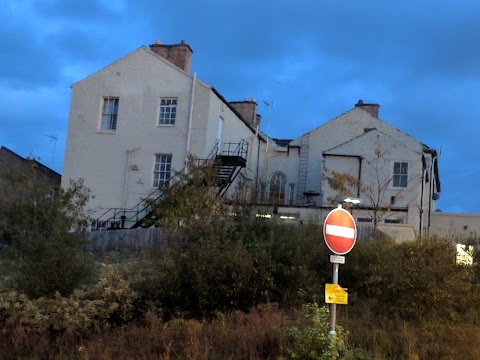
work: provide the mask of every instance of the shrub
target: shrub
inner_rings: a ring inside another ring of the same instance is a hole
[[[345,347],[345,343],[346,335],[344,331],[340,326],[336,326],[336,336],[328,334],[329,324],[328,320],[329,316],[329,310],[325,307],[320,307],[316,304],[312,304],[303,306],[302,317],[307,321],[307,325],[303,324],[302,328],[295,326],[290,327],[290,334],[292,342],[286,350],[292,359],[307,360],[325,360],[335,358],[344,358],[349,355]]]
[[[24,179],[19,179],[11,182],[11,188],[2,191],[12,191],[20,187],[25,195],[14,201],[5,201],[0,204],[0,235],[7,243],[2,252],[2,270],[9,280],[9,285],[18,291],[24,293],[33,298],[45,296],[53,296],[57,292],[63,295],[68,295],[88,277],[93,267],[92,257],[84,250],[86,242],[83,230],[88,219],[87,214],[83,210],[88,198],[89,191],[83,186],[83,182],[72,182],[67,190],[56,188],[54,194],[50,193],[52,189],[43,187]]]

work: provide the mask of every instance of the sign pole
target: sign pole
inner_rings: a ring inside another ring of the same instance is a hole
[[[330,328],[329,335],[336,336],[336,312],[337,304],[335,303],[331,303],[330,316]],[[338,284],[339,263],[334,263],[333,266],[333,284]]]
[[[337,304],[333,303],[329,305],[331,305],[330,314],[330,326],[329,335],[334,336],[336,336],[336,314]],[[333,263],[333,273],[332,280],[333,284],[338,284],[339,263]],[[337,208],[342,210],[342,204],[338,204]]]
[[[354,218],[348,211],[344,210],[340,202],[335,210],[334,208],[327,216],[324,223],[323,232],[325,242],[327,246],[335,255],[330,256],[330,260],[333,265],[333,284],[326,284],[325,297],[325,301],[330,304],[330,323],[329,336],[334,343],[336,340],[336,320],[337,304],[348,304],[348,295],[345,289],[341,288],[338,283],[339,263],[345,264],[345,259],[344,254],[348,253],[355,244],[357,236],[357,230]]]

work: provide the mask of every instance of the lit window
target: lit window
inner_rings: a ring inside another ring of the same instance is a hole
[[[408,162],[394,162],[393,167],[393,187],[398,188],[403,188],[407,187],[408,177]]]
[[[118,114],[119,98],[103,98],[103,106],[101,124],[101,130],[115,131],[117,126],[117,118]]]
[[[177,104],[177,99],[175,98],[163,98],[161,99],[160,100],[160,106],[159,125],[173,125],[175,124]]]
[[[159,154],[155,156],[154,175],[153,187],[168,187],[170,179],[171,173],[172,154]]]
[[[285,193],[286,179],[285,175],[279,173],[275,173],[271,178],[269,184],[269,203],[273,204],[277,204],[281,205],[285,203]]]

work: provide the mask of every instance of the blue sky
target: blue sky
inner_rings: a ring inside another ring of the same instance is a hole
[[[443,151],[439,162],[442,190],[438,207],[444,211],[480,212],[476,199],[480,197],[480,164],[477,148],[480,131],[478,98],[480,94],[480,23],[480,2],[473,0],[437,1],[331,0],[290,1],[144,0],[3,0],[0,4],[0,143],[23,156],[38,156],[41,162],[62,173],[70,97],[70,85],[142,46],[152,44],[157,38],[163,43],[179,43],[183,38],[193,49],[192,72],[196,71],[199,79],[215,87],[229,101],[255,97],[259,104],[263,131],[276,138],[294,138],[351,109],[359,99],[380,104],[380,118],[411,135],[431,147]]]

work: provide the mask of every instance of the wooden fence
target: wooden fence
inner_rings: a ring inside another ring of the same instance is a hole
[[[121,251],[124,250],[135,251],[151,247],[165,247],[166,243],[163,228],[140,228],[138,229],[130,229],[114,230],[110,231],[106,230],[96,231],[91,231],[88,236],[88,238],[91,242],[92,250],[96,252]]]

